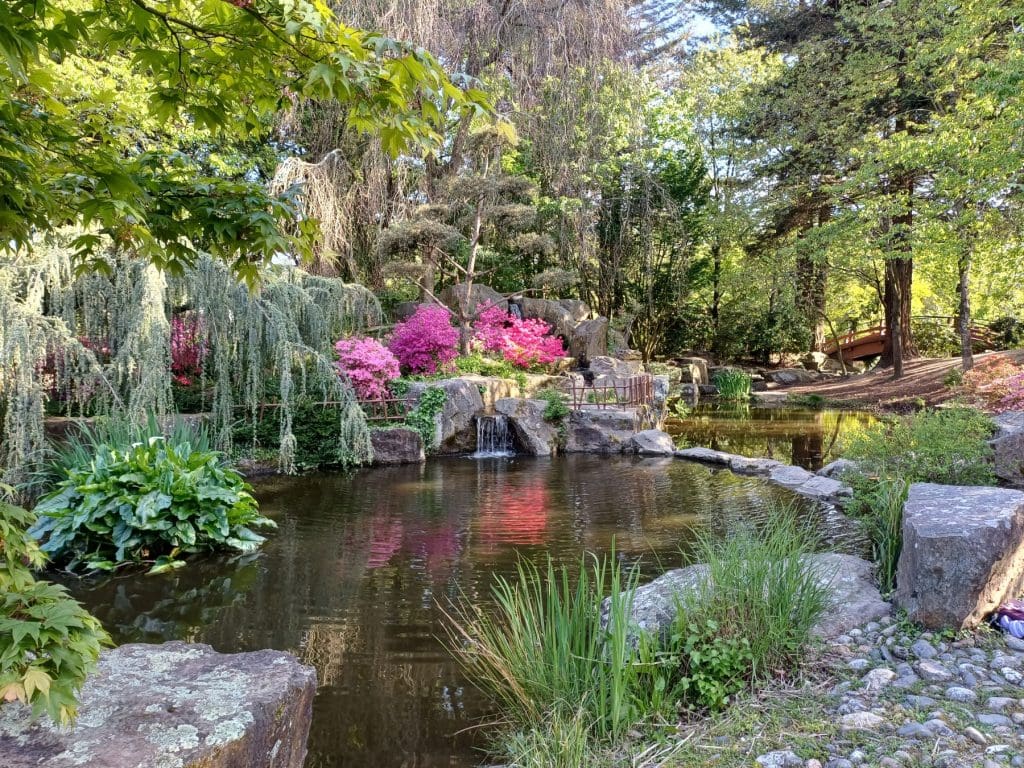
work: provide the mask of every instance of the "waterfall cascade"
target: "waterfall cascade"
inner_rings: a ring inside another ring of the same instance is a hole
[[[479,415],[477,419],[477,448],[473,458],[497,458],[515,456],[513,437],[509,425],[507,417],[503,415]]]

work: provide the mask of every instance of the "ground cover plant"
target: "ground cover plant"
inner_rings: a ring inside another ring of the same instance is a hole
[[[84,430],[67,450],[57,452],[56,471],[60,478],[35,506],[36,520],[29,533],[41,541],[41,550],[68,570],[112,570],[126,564],[146,564],[153,573],[184,565],[184,556],[198,552],[222,550],[253,552],[265,539],[256,530],[276,527],[272,521],[259,514],[258,505],[240,474],[226,465],[224,455],[204,447],[205,438],[184,427],[166,436],[152,416],[145,427]]]

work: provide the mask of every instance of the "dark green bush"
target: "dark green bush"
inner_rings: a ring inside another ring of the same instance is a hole
[[[94,668],[102,646],[111,642],[99,622],[67,595],[63,587],[33,579],[31,568],[41,567],[45,560],[37,542],[25,533],[35,518],[31,513],[0,500],[0,706],[5,701],[18,700],[32,707],[35,716],[45,712],[56,724],[73,723],[77,709],[77,695],[89,672]]]
[[[292,431],[296,439],[295,464],[298,471],[310,471],[322,468],[347,467],[356,463],[356,458],[345,448],[346,442],[342,440],[341,414],[339,407],[306,400],[298,402],[292,409]],[[276,452],[280,444],[280,415],[277,408],[267,408],[254,423],[249,419],[239,422],[233,431],[233,439],[237,448],[244,451],[253,450],[268,450]]]
[[[77,441],[61,457],[63,479],[34,508],[38,518],[29,533],[42,542],[41,550],[70,569],[80,568],[110,570],[126,563],[149,563],[155,572],[182,565],[179,555],[221,549],[246,552],[256,549],[265,539],[252,529],[275,526],[272,521],[260,515],[257,503],[240,474],[224,464],[223,454],[203,448],[204,437],[189,438],[187,430],[180,430],[172,436],[163,436],[152,418],[147,428],[133,435],[136,439],[124,444],[101,439],[86,450],[87,441]]]
[[[539,391],[534,395],[534,399],[539,399],[545,401],[546,405],[542,417],[546,421],[553,423],[561,423],[570,413],[564,394],[554,389],[547,388]]]

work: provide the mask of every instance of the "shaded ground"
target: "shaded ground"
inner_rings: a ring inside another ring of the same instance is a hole
[[[952,370],[960,368],[960,358],[919,358],[905,364],[904,377],[897,381],[892,380],[891,369],[878,369],[864,374],[822,382],[784,387],[786,391],[798,394],[817,394],[831,400],[890,410],[899,410],[905,407],[911,407],[918,398],[922,399],[929,405],[934,405],[954,397],[958,392],[944,383]],[[975,363],[993,354],[1009,355],[1024,364],[1024,350],[1015,350],[1008,352],[988,353],[975,356]]]

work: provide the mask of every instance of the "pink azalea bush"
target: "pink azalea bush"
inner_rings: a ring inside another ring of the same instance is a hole
[[[458,355],[459,337],[459,330],[452,326],[449,313],[444,307],[421,305],[407,320],[396,325],[388,347],[397,358],[402,368],[413,374],[433,374],[440,369],[445,370]]]
[[[202,377],[208,350],[203,322],[201,315],[191,314],[174,315],[171,320],[171,366],[173,379],[178,384],[186,387]]]
[[[490,305],[481,311],[474,325],[475,339],[484,351],[498,354],[514,365],[525,368],[548,364],[565,355],[566,351],[560,338],[551,335],[551,325],[539,319],[521,319],[510,315],[498,306]]]
[[[360,400],[380,400],[390,396],[387,384],[400,376],[399,361],[389,349],[375,339],[367,337],[353,337],[340,340],[333,345],[339,357],[337,364],[340,373],[349,380]]]
[[[993,355],[979,362],[977,366],[963,376],[963,385],[966,392],[978,399],[985,408],[997,413],[1014,410],[1024,410],[1024,365],[1017,363],[1007,355]]]

